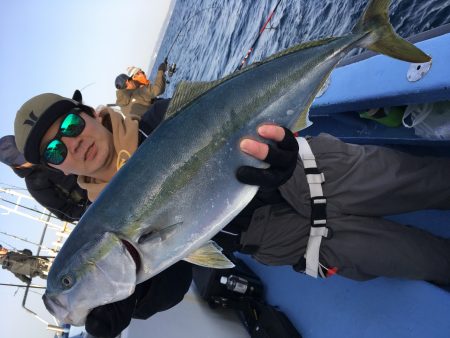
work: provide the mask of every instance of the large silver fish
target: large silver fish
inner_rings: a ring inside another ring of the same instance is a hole
[[[75,325],[83,324],[89,311],[97,306],[123,299],[133,293],[136,284],[146,280],[182,259],[207,266],[226,267],[228,263],[209,240],[232,220],[256,194],[257,187],[241,184],[235,178],[235,170],[244,164],[263,168],[263,163],[239,151],[239,141],[246,136],[253,135],[260,124],[268,122],[286,126],[297,130],[305,126],[310,105],[336,64],[353,48],[364,47],[406,61],[418,63],[429,61],[429,56],[396,35],[389,23],[388,12],[389,0],[372,0],[358,23],[349,35],[295,46],[220,80],[209,83],[183,83],[179,85],[169,108],[170,117],[151,135],[113,179],[98,199],[88,210],[67,240],[55,260],[49,274],[44,299],[47,309],[61,321]]]

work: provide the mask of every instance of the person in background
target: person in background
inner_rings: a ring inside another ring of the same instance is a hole
[[[145,73],[142,69],[134,66],[131,66],[127,68],[127,75],[133,80],[137,82],[142,85],[148,85],[151,83],[150,82]]]
[[[167,68],[167,62],[164,62],[159,65],[157,75],[153,84],[149,80],[146,84],[146,77],[143,71],[136,67],[129,68],[129,75],[125,74],[121,74],[117,76],[115,81],[116,93],[116,105],[120,107],[123,114],[128,115],[134,115],[140,117],[144,115],[155,101],[159,95],[164,94],[166,82],[165,76],[165,72]]]
[[[71,222],[78,221],[84,213],[90,204],[87,197],[87,192],[77,184],[77,177],[74,175],[65,175],[60,171],[38,164],[34,164],[27,162],[23,156],[18,150],[15,143],[15,139],[13,135],[8,135],[0,138],[0,161],[9,166],[14,172],[18,176],[25,180],[26,187],[31,196],[40,204],[51,212],[58,218],[63,221]]]
[[[450,240],[438,237],[427,232],[390,221],[381,216],[423,209],[450,209],[450,182],[447,178],[450,158],[423,158],[381,147],[347,144],[327,134],[305,138],[297,138],[286,128],[265,123],[256,130],[263,139],[273,141],[268,144],[248,138],[241,140],[240,147],[243,152],[269,164],[269,168],[261,169],[246,166],[238,168],[236,176],[242,183],[259,186],[258,192],[251,202],[213,239],[227,252],[236,250],[250,255],[260,262],[269,265],[291,265],[297,271],[324,277],[336,274],[358,281],[369,280],[380,276],[430,281],[442,285],[450,285]],[[126,117],[108,108],[95,117],[92,108],[55,94],[41,94],[27,101],[16,114],[15,132],[18,145],[27,160],[33,163],[45,162],[50,166],[65,172],[79,175],[79,183],[88,190],[89,198],[94,200],[150,133],[146,120],[151,110],[141,117]],[[167,310],[182,300],[192,279],[192,269],[188,263],[181,261],[137,286],[135,292],[126,299],[97,307],[88,314],[85,327],[89,333],[102,337],[114,337],[130,324],[131,318],[145,319],[159,311]],[[37,118],[34,125],[25,124],[32,112]],[[71,124],[70,133],[65,132],[60,126]],[[307,259],[311,248],[313,257],[312,262]]]
[[[41,278],[46,279],[49,271],[50,263],[48,259],[43,257],[33,256],[31,250],[27,249],[16,251],[10,251],[0,245],[0,263],[2,264],[2,268],[8,270],[24,283],[29,284],[32,278],[39,276]]]

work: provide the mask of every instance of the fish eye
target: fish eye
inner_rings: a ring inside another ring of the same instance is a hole
[[[72,276],[70,275],[65,275],[61,278],[61,282],[63,286],[63,287],[67,289],[72,287],[74,281]]]

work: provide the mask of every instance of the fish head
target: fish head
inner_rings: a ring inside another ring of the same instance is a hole
[[[57,256],[48,275],[46,292],[43,297],[44,304],[49,312],[62,322],[78,326],[83,325],[89,312],[96,307],[124,299],[131,295],[134,291],[136,282],[136,263],[125,242],[112,233],[105,233],[80,246],[78,250],[69,255],[62,249]]]

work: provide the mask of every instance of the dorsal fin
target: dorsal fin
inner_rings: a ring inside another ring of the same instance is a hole
[[[197,82],[181,81],[177,86],[174,94],[169,106],[166,114],[166,118],[170,117],[187,105],[193,100],[217,85],[218,83],[222,82],[222,79],[214,81],[208,82]]]
[[[297,52],[301,50],[302,50],[319,46],[324,45],[334,40],[338,39],[338,37],[328,37],[330,38],[325,38],[320,40],[310,41],[304,42],[300,44],[291,47],[276,53],[263,60],[262,62],[258,63],[259,64],[265,63],[282,56]]]
[[[191,102],[211,89],[228,80],[242,73],[250,70],[272,60],[284,55],[290,54],[301,50],[325,44],[337,38],[327,38],[322,40],[303,43],[279,52],[260,62],[256,62],[241,70],[230,74],[220,79],[208,82],[197,82],[181,81],[177,86],[165,116],[167,118],[174,115],[183,108],[187,106]]]

